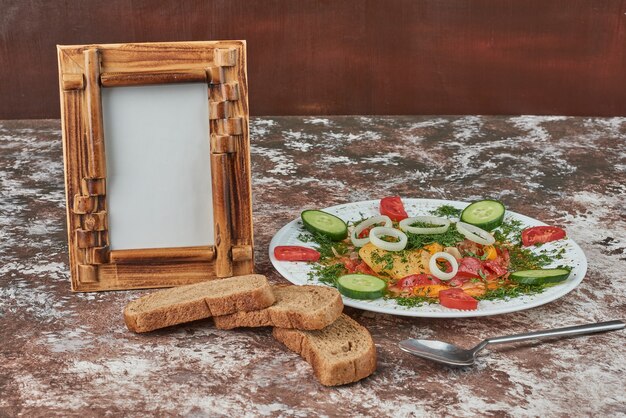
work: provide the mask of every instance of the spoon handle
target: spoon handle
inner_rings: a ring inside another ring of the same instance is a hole
[[[534,339],[579,335],[606,331],[617,330],[624,328],[626,324],[618,319],[613,321],[610,321],[576,326],[552,329],[553,330],[547,330],[504,336],[490,338],[484,341],[488,344],[494,344],[519,341]]]

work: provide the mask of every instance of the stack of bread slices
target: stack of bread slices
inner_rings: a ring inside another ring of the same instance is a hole
[[[321,286],[270,285],[263,275],[248,275],[210,281],[158,291],[142,297],[129,303],[124,310],[124,318],[129,329],[139,333],[206,318],[213,317],[216,327],[224,330],[242,327],[273,327],[273,336],[290,349],[301,355],[312,367],[317,378],[323,385],[334,386],[355,382],[372,374],[376,367],[376,349],[368,330],[343,313],[343,303],[340,295],[335,289]]]

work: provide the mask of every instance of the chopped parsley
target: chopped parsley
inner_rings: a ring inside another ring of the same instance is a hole
[[[459,217],[462,211],[462,209],[458,209],[450,205],[443,205],[434,210],[430,211],[430,213],[436,216],[447,217]]]
[[[415,234],[408,232],[406,233],[408,240],[408,242],[405,250],[409,250],[421,248],[429,244],[438,243],[445,247],[453,246],[462,241],[466,238],[460,233],[459,233],[454,225],[450,225],[447,231],[441,234]]]
[[[521,231],[523,230],[523,226],[521,221],[516,219],[508,219],[503,222],[494,232],[494,238],[499,242],[508,242],[514,244],[519,244],[521,241]]]
[[[318,264],[314,265],[308,275],[310,281],[316,279],[321,282],[330,285],[334,287],[336,286],[336,280],[343,275],[347,273],[345,267],[342,263],[337,263],[328,265]]]
[[[442,225],[424,222],[416,221],[410,225],[411,227],[424,228],[431,228],[444,226]]]
[[[552,255],[554,259],[560,260],[564,258],[564,256],[566,249],[564,248],[559,249],[556,253]]]
[[[504,248],[507,248],[509,252],[510,258],[509,270],[512,271],[528,270],[533,269],[540,269],[550,264],[554,261],[552,256],[545,252],[537,254],[528,249],[513,245],[505,245]]]
[[[339,242],[333,241],[329,238],[321,234],[307,231],[299,234],[298,239],[303,242],[317,244],[317,251],[321,253],[320,261],[326,261],[335,258],[335,254],[333,249],[340,255],[346,254],[349,250],[348,245],[342,241]]]
[[[473,252],[468,250],[467,250],[464,252],[467,257],[471,257],[476,258],[482,261],[486,261],[489,255],[486,251],[483,255],[480,256]]]
[[[542,285],[513,284],[509,285],[501,286],[495,289],[488,289],[482,296],[474,296],[478,300],[495,300],[510,299],[525,295],[530,295],[543,292],[547,285]]]
[[[357,226],[364,221],[370,218],[361,212],[359,212],[359,214],[361,217],[361,219],[353,221],[348,221],[347,224],[348,226],[352,226],[356,227]]]
[[[425,304],[431,304],[438,303],[438,298],[432,298],[420,296],[413,296],[411,297],[403,297],[393,298],[398,305],[408,307],[417,307],[421,306]]]
[[[392,270],[394,263],[394,254],[391,252],[385,252],[385,254],[381,256],[376,250],[371,253],[371,258],[372,262],[378,265],[382,265],[384,270]],[[406,256],[403,257],[406,258]]]

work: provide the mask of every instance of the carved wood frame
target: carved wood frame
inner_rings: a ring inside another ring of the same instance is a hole
[[[94,291],[177,286],[213,278],[252,273],[253,269],[253,234],[252,225],[248,103],[245,41],[216,41],[206,42],[121,44],[58,46],[59,76],[64,159],[71,286],[73,291]],[[106,171],[101,96],[101,87],[128,86],[205,81],[208,90],[212,187],[215,245],[199,247],[116,250],[109,249],[106,194]]]

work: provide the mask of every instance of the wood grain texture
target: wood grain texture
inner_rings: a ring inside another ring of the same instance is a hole
[[[83,195],[105,195],[106,191],[106,182],[104,178],[83,178],[81,182],[81,190]]]
[[[82,90],[84,87],[84,81],[83,74],[62,74],[62,82],[63,90]]]
[[[249,245],[240,245],[238,246],[233,246],[231,250],[232,254],[232,258],[234,262],[243,261],[251,261],[253,258],[253,247]]]
[[[106,178],[106,169],[104,139],[104,132],[100,88],[100,79],[101,55],[97,48],[88,48],[83,51],[84,59],[84,69],[86,81],[86,85],[84,97],[85,103],[83,117],[86,117],[88,126],[87,135],[88,158],[87,173],[91,178]]]
[[[97,265],[106,264],[110,262],[110,249],[108,245],[102,246],[95,246],[88,248],[85,254],[85,263],[92,265]]]
[[[93,231],[102,231],[108,229],[108,216],[106,211],[102,211],[98,212],[92,213],[87,213],[81,217],[82,225],[81,225],[83,229]]]
[[[187,261],[213,261],[215,257],[215,248],[210,245],[205,247],[187,247],[165,248],[138,249],[124,250],[114,250],[110,252],[110,258],[112,262],[123,264],[127,264],[158,263],[165,258],[182,262]]]
[[[101,86],[106,87],[132,86],[141,85],[159,84],[172,83],[199,82],[206,82],[207,78],[206,70],[202,69],[192,69],[194,70],[182,71],[156,72],[154,73],[105,73],[101,75]]]
[[[514,0],[390,1],[266,0],[259,1],[229,0],[134,1],[112,0],[103,8],[100,3],[74,0],[63,2],[5,0],[0,21],[0,62],[12,64],[0,66],[0,118],[58,118],[54,44],[71,44],[222,39],[247,39],[249,47],[249,73],[253,88],[250,98],[252,115],[389,114],[517,114],[626,115],[626,0]]]
[[[245,41],[206,42],[75,45],[58,47],[59,71],[59,87],[61,98],[65,173],[72,290],[82,291],[162,287],[239,274],[248,274],[254,270],[252,228],[246,58]],[[109,248],[106,194],[106,161],[102,120],[101,88],[103,83],[112,86],[193,82],[206,82],[211,138],[208,131],[206,140],[210,143],[214,235],[215,246],[208,247],[114,250]],[[176,278],[171,277],[169,265],[176,265]],[[80,88],[79,80],[85,80],[84,89]],[[221,65],[219,72],[213,69]],[[222,83],[229,84],[225,90]]]
[[[102,282],[107,282],[107,290],[121,290],[151,288],[159,288],[176,286],[214,279],[215,262],[203,262],[185,263],[175,262],[165,263],[161,262],[150,264],[107,264],[100,266],[97,270],[97,283],[89,284],[81,284],[81,291],[102,291]],[[154,270],[158,270],[159,274],[155,275]]]
[[[95,206],[91,199],[87,199],[90,205],[86,205],[85,199],[80,198],[81,184],[81,174],[86,172],[86,153],[80,139],[85,129],[84,118],[66,118],[66,116],[80,112],[82,108],[82,97],[77,90],[61,93],[61,112],[62,120],[66,121],[64,127],[63,142],[63,150],[65,193],[67,205],[66,214],[67,236],[69,251],[69,263],[72,289],[80,287],[79,277],[84,277],[86,281],[96,281],[95,267],[89,266],[81,266],[81,252],[77,248],[74,231],[81,225],[81,213],[94,210]],[[60,69],[62,59],[59,59],[59,73],[63,74]],[[59,87],[62,88],[62,76]],[[72,164],[67,163],[72,160]]]
[[[233,275],[233,265],[231,256],[232,232],[231,213],[222,209],[231,205],[229,189],[230,185],[230,173],[229,158],[228,154],[223,154],[211,153],[211,160],[213,203],[214,210],[213,215],[216,253],[216,275],[219,277],[227,277]]]
[[[241,138],[240,136],[236,136],[216,134],[211,134],[211,148],[213,152],[220,153],[233,153],[239,151],[238,142],[240,142]]]

